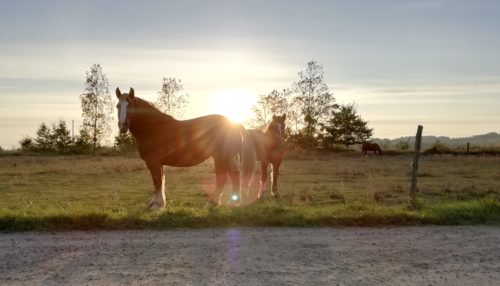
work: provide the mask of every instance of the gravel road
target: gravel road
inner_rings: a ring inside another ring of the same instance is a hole
[[[152,231],[70,232],[44,233],[0,233],[0,285],[496,285],[500,279],[500,227],[480,226],[426,226],[420,227],[376,228],[248,228]]]

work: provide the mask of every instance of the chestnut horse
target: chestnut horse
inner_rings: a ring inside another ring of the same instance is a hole
[[[120,132],[124,133],[129,129],[137,144],[140,156],[145,162],[151,174],[154,185],[154,194],[149,204],[149,209],[161,209],[166,207],[164,166],[188,167],[197,165],[211,157],[214,161],[216,180],[215,191],[208,201],[213,205],[221,205],[222,190],[229,177],[233,186],[232,193],[241,192],[240,186],[247,186],[253,171],[255,160],[255,146],[247,138],[247,131],[240,125],[232,123],[225,117],[218,115],[210,115],[193,119],[181,121],[175,119],[171,116],[161,112],[150,103],[135,96],[134,89],[130,89],[129,93],[122,93],[117,87],[116,92],[119,102],[117,106]],[[234,160],[239,153],[241,160],[241,174],[239,173]]]
[[[285,143],[284,138],[286,114],[281,115],[283,116],[273,116],[272,121],[264,132],[257,130],[249,130],[251,137],[255,144],[255,149],[257,153],[257,158],[261,163],[261,171],[260,186],[257,198],[260,199],[265,191],[267,186],[267,180],[268,176],[267,169],[269,164],[272,164],[272,184],[271,195],[275,197],[279,197],[278,189],[277,185],[280,166],[283,159],[285,148]]]
[[[378,151],[378,155],[382,155],[382,151],[380,147],[377,143],[373,143],[366,142],[362,143],[362,153],[363,155],[367,155],[368,151],[371,151],[375,153],[376,155]]]

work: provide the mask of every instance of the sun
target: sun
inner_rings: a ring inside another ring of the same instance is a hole
[[[219,90],[213,93],[210,100],[210,105],[209,109],[210,113],[219,114],[223,115],[227,117],[231,120],[238,123],[244,123],[252,118],[252,107],[256,102],[256,96],[252,93],[248,91],[239,89],[227,89],[223,90]]]

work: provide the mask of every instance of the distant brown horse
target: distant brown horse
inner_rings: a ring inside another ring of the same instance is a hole
[[[249,130],[252,140],[254,141],[257,154],[257,158],[261,163],[261,171],[260,186],[257,198],[261,198],[267,187],[267,176],[268,178],[267,169],[270,163],[272,166],[272,184],[271,195],[275,197],[279,197],[278,189],[277,185],[280,166],[282,162],[285,149],[285,145],[284,136],[286,115],[284,114],[281,116],[273,116],[272,121],[264,132],[257,130]]]
[[[377,143],[373,143],[365,142],[363,143],[362,144],[362,154],[366,156],[369,151],[372,152],[374,152],[374,154],[382,155],[382,151],[380,147]]]
[[[155,108],[152,104],[135,96],[132,87],[128,93],[122,93],[117,87],[116,94],[119,100],[118,107],[119,126],[121,133],[129,130],[135,139],[140,156],[145,162],[151,174],[154,185],[154,194],[149,204],[149,209],[160,209],[166,206],[164,166],[190,167],[199,164],[212,156],[214,160],[216,179],[216,186],[215,191],[209,199],[210,204],[221,205],[221,192],[229,176],[233,186],[233,194],[240,191],[240,186],[247,186],[256,158],[255,147],[253,143],[249,141],[246,130],[240,125],[232,123],[225,117],[218,115],[211,115],[183,121],[179,121]],[[239,173],[234,161],[235,156],[240,152],[241,162],[241,174]]]

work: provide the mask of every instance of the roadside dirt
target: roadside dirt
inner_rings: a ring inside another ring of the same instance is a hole
[[[0,285],[246,285],[496,285],[500,279],[500,227],[478,226],[462,226],[456,227],[427,226],[421,227],[377,228],[257,228],[145,231],[28,233],[0,233]]]

